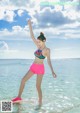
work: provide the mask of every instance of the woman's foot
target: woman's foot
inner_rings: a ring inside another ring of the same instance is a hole
[[[41,108],[42,104],[40,104],[36,106],[35,110],[39,110]]]
[[[40,100],[39,99],[38,104],[35,108],[35,110],[40,110],[40,109],[42,106],[42,101]]]
[[[17,97],[13,99],[12,98],[12,102],[14,102],[22,100],[22,98],[21,97]]]

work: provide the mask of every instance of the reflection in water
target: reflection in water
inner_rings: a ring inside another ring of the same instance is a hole
[[[66,113],[75,109],[79,108],[80,110],[80,104],[74,105],[70,105],[68,102],[67,106],[68,105],[67,107],[64,103],[63,109],[62,106],[60,104],[56,103],[51,105],[51,103],[46,103],[40,107],[35,104],[35,102],[26,101],[28,102],[24,101],[26,102],[18,103],[13,105],[13,109],[14,107],[15,109],[16,110],[11,113],[65,113],[66,111]],[[56,106],[58,107],[55,107]],[[57,108],[59,109],[56,109]]]

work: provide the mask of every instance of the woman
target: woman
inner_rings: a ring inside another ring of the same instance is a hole
[[[39,102],[39,106],[43,105],[42,104],[42,95],[41,84],[43,76],[45,72],[44,63],[43,62],[46,57],[47,57],[47,61],[51,69],[53,77],[56,78],[56,75],[53,70],[50,58],[50,49],[46,47],[45,43],[46,41],[46,39],[43,33],[41,32],[39,37],[36,39],[35,38],[33,33],[31,24],[31,20],[28,20],[28,23],[30,31],[31,37],[33,41],[37,47],[38,49],[34,52],[35,58],[35,59],[31,66],[30,67],[30,68],[26,74],[22,79],[19,91],[18,96],[12,100],[14,102],[20,100],[22,100],[21,95],[23,91],[26,81],[27,81],[35,74],[37,74],[36,84],[37,92],[38,90]]]

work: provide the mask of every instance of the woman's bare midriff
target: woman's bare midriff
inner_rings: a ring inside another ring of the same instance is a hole
[[[44,59],[40,59],[36,57],[35,58],[35,59],[33,63],[39,64],[43,64]]]

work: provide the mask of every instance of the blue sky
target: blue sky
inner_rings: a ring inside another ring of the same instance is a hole
[[[48,47],[51,49],[51,57],[52,59],[57,58],[80,58],[80,4],[79,0],[35,0],[21,0],[23,1],[17,0],[18,1],[10,0],[6,0],[5,2],[2,0],[0,0],[0,59],[6,58],[5,59],[9,58],[12,59],[17,58],[21,59],[34,58],[34,51],[37,49],[32,40],[30,36],[29,28],[27,24],[27,21],[30,17],[31,18],[33,30],[35,38],[37,38],[42,30],[43,33],[44,32],[45,37],[47,38],[46,45]]]

